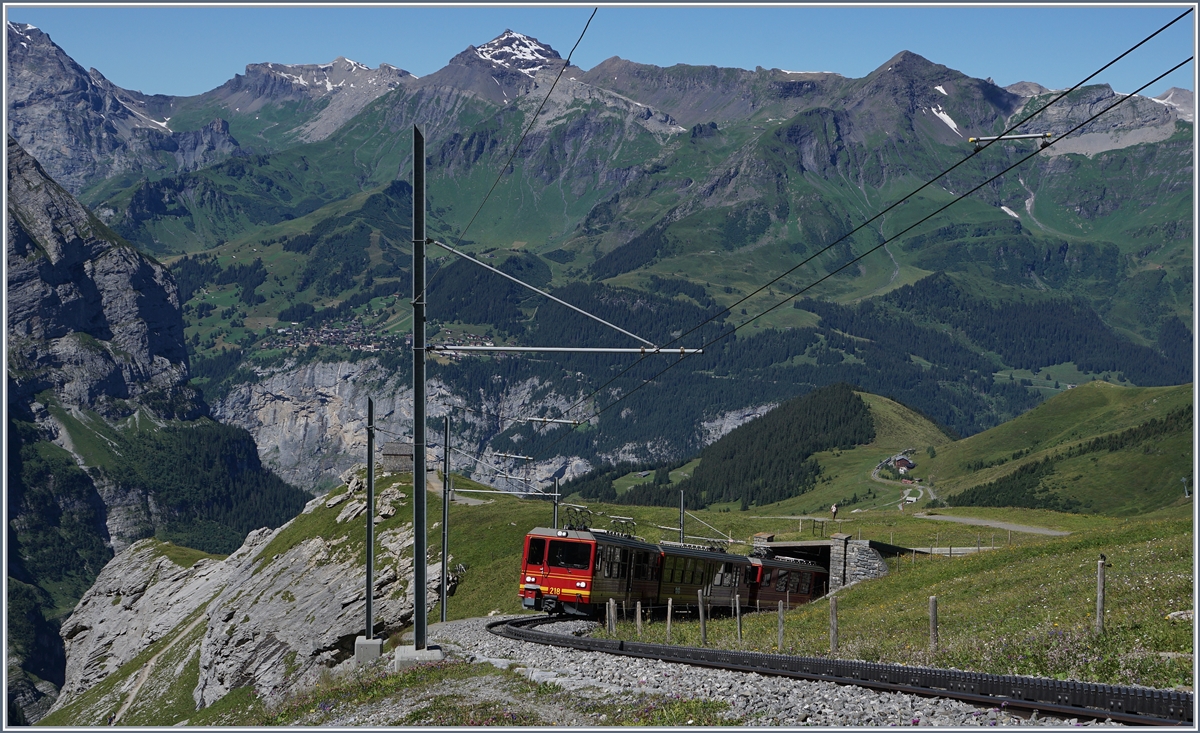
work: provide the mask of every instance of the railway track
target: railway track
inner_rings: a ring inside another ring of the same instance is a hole
[[[1022,676],[998,675],[854,661],[666,645],[571,636],[537,629],[559,620],[542,616],[494,622],[487,626],[493,634],[520,641],[729,670],[824,681],[886,691],[954,699],[970,703],[1072,718],[1109,719],[1126,724],[1164,726],[1192,726],[1194,719],[1194,697],[1192,693],[1066,681]]]

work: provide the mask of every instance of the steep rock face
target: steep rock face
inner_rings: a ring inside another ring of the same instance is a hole
[[[217,118],[199,130],[173,133],[169,135],[157,130],[140,128],[135,133],[135,141],[151,150],[172,153],[179,171],[192,171],[229,156],[238,149],[238,143],[230,134],[228,121]]]
[[[366,410],[368,396],[375,399],[376,425],[395,441],[411,435],[413,420],[411,383],[383,369],[375,359],[358,362],[314,363],[282,368],[261,375],[256,383],[240,385],[212,406],[214,418],[244,428],[255,437],[263,462],[288,481],[316,493],[333,484],[336,477],[366,458]],[[494,422],[475,412],[455,411],[452,444],[463,447],[484,445],[497,431]],[[532,380],[509,386],[499,398],[487,401],[486,411],[505,414],[519,414],[540,385]],[[591,469],[586,461],[557,458],[530,469],[534,481],[548,480],[556,475],[570,479]],[[450,393],[442,382],[428,381],[429,419],[436,422],[446,414],[445,404],[462,404],[462,399]],[[509,484],[485,466],[479,466],[460,454],[452,453],[452,470],[475,470],[477,478],[503,487]],[[539,395],[536,401],[552,409],[566,409],[573,402],[560,394]],[[510,468],[511,460],[488,457],[488,465]]]
[[[30,585],[59,589],[73,600],[112,555],[153,530],[159,517],[152,497],[114,481],[88,464],[83,447],[76,444],[67,423],[102,434],[116,421],[144,410],[149,419],[197,417],[206,409],[195,390],[187,386],[188,369],[176,283],[164,266],[139,254],[83,208],[10,136],[8,140],[6,251],[9,417],[22,423],[7,460],[9,545],[8,574]],[[42,614],[56,605],[42,590],[31,598],[33,639],[52,638],[55,648],[26,649],[26,655],[10,655],[9,697],[31,723],[44,715],[62,674],[62,650],[57,639],[57,620]]]
[[[226,156],[238,143],[224,130],[208,130],[209,143],[197,146],[194,133],[173,133],[168,124],[175,100],[160,95],[149,96],[119,88],[96,70],[85,71],[44,33],[30,24],[7,23],[8,57],[8,133],[43,164],[53,178],[75,195],[91,183],[125,173],[160,170],[166,167],[154,154],[160,150],[185,150],[189,153],[177,157],[181,169],[190,171]]]
[[[376,427],[387,431],[380,440],[408,440],[412,430],[412,390],[409,381],[383,370],[375,359],[358,362],[315,363],[280,367],[261,375],[255,383],[239,385],[212,406],[214,416],[223,422],[244,428],[255,437],[263,462],[294,485],[316,492],[332,484],[339,474],[363,460],[366,454],[366,398],[375,399]],[[592,470],[592,464],[579,456],[559,456],[531,463],[495,455],[488,443],[499,433],[494,415],[524,415],[533,403],[553,414],[563,414],[585,395],[562,393],[555,385],[532,379],[507,385],[500,393],[485,398],[481,405],[449,390],[444,383],[432,379],[427,382],[430,424],[438,424],[452,404],[451,470],[470,471],[473,479],[504,489],[523,490],[526,476],[531,484],[545,489],[556,477],[565,482]],[[774,403],[721,414],[697,427],[702,445],[710,444],[738,426],[775,408]],[[611,461],[673,458],[670,446],[630,443],[603,457]],[[429,456],[432,464],[441,460],[440,433],[427,435],[434,447]],[[544,430],[555,431],[568,429],[561,425],[547,425]]]
[[[1051,146],[1046,152],[1053,156],[1068,153],[1091,155],[1143,143],[1162,142],[1176,132],[1176,121],[1186,119],[1179,107],[1153,98],[1134,96],[1113,107],[1123,95],[1114,92],[1110,86],[1104,84],[1081,88],[1039,114],[1022,127],[1021,131],[1030,133],[1051,132],[1059,136],[1102,111],[1101,116],[1083,126],[1078,132]],[[1059,95],[1052,92],[1031,99],[1012,121],[1023,118]]]
[[[1195,106],[1194,93],[1190,90],[1173,87],[1154,99],[1173,108],[1177,111],[1179,118],[1188,122],[1194,122],[1195,112]]]
[[[222,562],[205,558],[184,569],[163,554],[163,544],[153,540],[140,540],[118,555],[102,570],[92,587],[81,599],[61,631],[67,653],[66,678],[56,709],[76,695],[89,689],[155,642],[168,634],[210,601],[229,582],[233,571],[255,548],[262,535],[256,532],[239,552]]]
[[[347,485],[309,503],[300,516],[278,529],[252,531],[238,551],[224,559],[203,558],[184,568],[170,558],[174,548],[154,540],[140,541],[111,560],[61,628],[67,652],[67,676],[54,710],[68,705],[160,640],[162,647],[199,636],[198,655],[191,658],[200,672],[193,694],[198,706],[210,705],[235,687],[251,686],[262,695],[313,682],[321,672],[351,659],[355,637],[362,634],[365,615],[365,578],[361,526],[365,519],[365,481],[350,471]],[[413,532],[396,511],[409,498],[410,488],[392,485],[377,495],[378,552],[373,597],[375,633],[386,638],[411,621],[416,594],[411,587]],[[432,608],[439,596],[440,557],[427,567],[426,603]],[[281,534],[311,531],[306,523],[334,526],[281,546]],[[93,713],[78,713],[82,719],[108,714],[105,697]],[[116,693],[123,698],[138,694],[128,683]]]
[[[382,370],[374,360],[360,362],[316,363],[264,373],[255,384],[240,385],[212,406],[214,417],[223,422],[245,428],[256,438],[263,462],[292,484],[316,491],[330,485],[333,479],[350,467],[366,459],[366,401],[374,396],[377,425],[395,433],[409,434],[412,426],[412,390]]]
[[[8,212],[6,253],[9,319],[10,401],[27,404],[36,393],[51,387],[65,405],[93,409],[115,418],[131,412],[127,399],[161,403],[167,416],[192,417],[202,410],[187,382],[188,368],[177,286],[166,268],[142,255],[122,241],[48,176],[41,166],[9,136],[8,141]]]

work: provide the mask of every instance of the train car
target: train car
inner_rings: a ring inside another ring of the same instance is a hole
[[[715,608],[731,607],[736,598],[744,608],[748,605],[751,593],[750,583],[753,578],[751,558],[703,546],[663,541],[660,545],[663,557],[662,578],[658,595],[658,604],[664,604],[671,598],[675,607],[698,604],[698,592],[702,592],[706,603]]]
[[[527,533],[522,561],[522,581],[518,590],[524,608],[555,614],[590,616],[611,599],[629,604],[640,601],[650,606],[657,595],[662,555],[657,546],[626,535],[599,529],[584,530],[536,528]]]
[[[798,559],[777,556],[773,557],[748,557],[753,566],[750,599],[750,604],[758,608],[774,608],[780,600],[788,608],[811,601],[824,595],[828,587],[828,569],[816,564]]]

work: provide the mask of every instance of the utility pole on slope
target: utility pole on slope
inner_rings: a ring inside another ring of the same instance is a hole
[[[413,293],[413,335],[414,425],[413,458],[414,532],[414,647],[417,652],[426,649],[426,626],[427,618],[426,595],[427,586],[426,521],[426,395],[425,372],[426,271],[425,192],[425,141],[420,129],[413,125],[414,141],[413,221],[412,225],[413,259],[412,273]]]

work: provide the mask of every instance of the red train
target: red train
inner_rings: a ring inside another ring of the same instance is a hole
[[[564,529],[535,528],[526,535],[519,592],[523,607],[552,614],[594,616],[611,598],[632,608],[639,600],[647,608],[664,607],[670,598],[676,607],[696,606],[698,590],[713,609],[732,608],[736,598],[743,608],[775,608],[779,600],[790,606],[805,603],[824,594],[828,586],[828,569],[809,562],[783,557],[746,557],[698,545],[664,542],[655,545],[627,535],[599,529]]]

